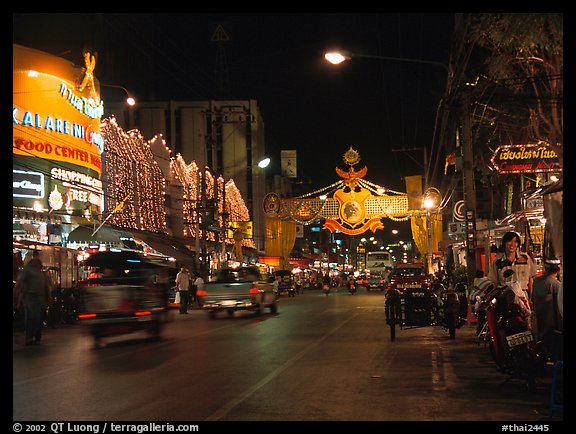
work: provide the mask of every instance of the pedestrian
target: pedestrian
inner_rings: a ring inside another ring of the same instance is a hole
[[[194,295],[194,301],[199,305],[197,306],[202,307],[202,304],[200,299],[197,295],[198,291],[204,291],[204,280],[200,273],[196,273],[194,283],[195,290]]]
[[[561,316],[557,298],[562,283],[558,280],[558,274],[560,270],[560,261],[555,258],[549,258],[544,261],[544,274],[536,278],[534,282],[532,295],[533,311],[532,319],[533,319],[532,329],[537,340],[541,340],[546,348],[548,354],[556,360],[559,360],[560,354],[561,333],[563,328]]]
[[[24,308],[25,322],[25,345],[40,345],[45,313],[51,299],[51,283],[48,275],[43,272],[42,267],[42,263],[39,257],[39,251],[34,250],[32,259],[24,266],[22,271],[19,275],[14,289],[17,296],[16,306]]]
[[[514,276],[521,288],[525,293],[526,299],[530,300],[532,291],[533,281],[537,273],[536,265],[528,254],[520,251],[519,247],[521,243],[520,235],[517,232],[511,231],[504,233],[500,248],[501,252],[497,255],[491,266],[487,277],[498,286],[506,286],[507,280],[504,276],[504,271],[509,270],[514,271]]]
[[[489,278],[484,275],[484,271],[481,269],[477,269],[475,275],[473,282],[473,289],[469,291],[467,295],[469,304],[476,304],[476,296],[482,296],[481,292],[486,289],[487,286],[493,285]]]
[[[176,290],[180,295],[180,299],[179,314],[187,314],[189,299],[190,280],[190,276],[187,269],[186,269],[185,265],[182,265],[176,277]]]

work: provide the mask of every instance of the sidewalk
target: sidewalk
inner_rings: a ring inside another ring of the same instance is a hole
[[[454,401],[458,403],[468,394],[468,406],[463,404],[449,411],[458,412],[465,419],[468,412],[472,421],[481,413],[490,413],[492,420],[518,420],[518,416],[525,421],[563,421],[563,412],[555,412],[549,420],[552,383],[553,365],[548,365],[544,376],[536,378],[537,390],[534,394],[528,391],[525,381],[512,378],[507,374],[498,371],[487,346],[475,336],[476,325],[465,325],[456,330],[456,339],[449,339],[448,332],[439,327],[428,327],[420,329],[396,329],[396,342],[403,351],[415,358],[425,352],[437,351],[439,371],[451,379],[443,378],[448,387],[453,386],[459,390],[453,393]],[[558,397],[563,391],[560,385]],[[389,331],[385,334],[389,337]]]

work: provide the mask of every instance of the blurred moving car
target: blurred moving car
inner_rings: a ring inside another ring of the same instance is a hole
[[[415,262],[411,263],[397,263],[395,267],[389,276],[389,281],[388,290],[396,289],[402,292],[406,289],[430,289],[431,282],[429,277],[426,272],[426,268],[424,264],[419,262]]]
[[[277,313],[277,295],[272,282],[265,280],[256,266],[246,266],[248,267],[228,268],[218,270],[213,281],[205,282],[203,291],[198,290],[197,295],[201,302],[202,309],[206,310],[210,318],[214,319],[218,312],[226,311],[229,316],[233,316],[235,311],[244,310],[254,311],[258,315],[262,315],[265,308],[269,308],[272,314]]]
[[[167,315],[169,276],[169,263],[150,258],[143,254],[132,251],[112,250],[94,253],[82,265],[91,268],[90,276],[79,289],[80,295],[78,310],[78,319],[87,329],[94,339],[96,345],[100,346],[104,337],[130,333],[143,330],[158,338],[164,325],[168,319]]]

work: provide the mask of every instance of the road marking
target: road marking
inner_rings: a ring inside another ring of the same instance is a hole
[[[210,421],[216,421],[220,420],[228,414],[233,409],[251,396],[258,390],[277,377],[290,366],[316,347],[350,321],[360,314],[356,313],[345,320],[323,336],[314,342],[266,376],[261,380],[238,397],[230,401],[220,409],[203,420]]]

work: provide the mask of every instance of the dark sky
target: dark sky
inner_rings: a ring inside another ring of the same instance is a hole
[[[141,100],[205,100],[219,97],[257,100],[264,119],[267,151],[275,161],[270,170],[279,172],[280,149],[297,149],[299,176],[312,182],[307,191],[330,184],[338,179],[334,167],[346,168],[342,160],[343,153],[351,146],[361,153],[360,167],[368,165],[367,180],[390,188],[405,191],[402,176],[422,173],[423,151],[398,151],[402,149],[430,147],[436,110],[446,82],[446,73],[441,66],[364,58],[356,58],[337,67],[327,63],[322,56],[327,49],[338,48],[369,55],[412,58],[448,63],[454,14],[408,13],[372,14],[279,13],[213,14],[14,14],[14,42],[61,56],[81,64],[81,53],[84,46],[99,53],[95,74],[102,83],[117,84],[128,88]],[[219,43],[210,40],[219,24],[223,27],[230,41]]]

